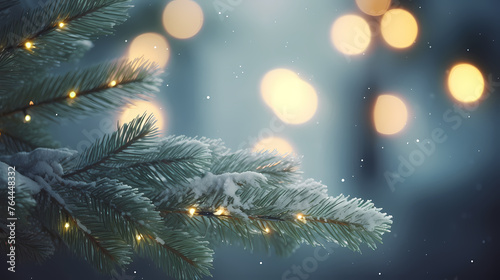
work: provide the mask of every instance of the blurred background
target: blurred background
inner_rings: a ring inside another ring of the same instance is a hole
[[[493,0],[470,1],[368,0],[347,1],[263,0],[136,0],[128,21],[116,29],[115,35],[100,38],[81,62],[62,69],[88,66],[104,60],[144,56],[157,62],[165,69],[164,83],[160,94],[151,102],[140,102],[119,112],[107,112],[76,124],[68,122],[51,128],[63,146],[82,151],[95,139],[114,130],[117,121],[124,122],[145,110],[155,114],[164,135],[204,136],[223,139],[229,148],[270,149],[303,155],[304,177],[320,180],[328,186],[330,195],[342,194],[373,200],[376,206],[395,217],[392,231],[384,236],[384,242],[375,252],[364,246],[362,255],[343,248],[334,248],[331,254],[321,258],[313,247],[303,246],[287,259],[257,252],[251,253],[238,247],[223,247],[216,250],[213,275],[216,279],[497,279],[500,205],[498,201],[500,177],[496,160],[499,156],[500,72],[500,28],[497,21],[500,2]],[[165,275],[146,260],[137,259],[123,275],[103,276],[94,272],[89,265],[69,255],[58,255],[42,266],[20,265],[14,279],[165,279]],[[25,6],[37,7],[38,1],[25,1]]]

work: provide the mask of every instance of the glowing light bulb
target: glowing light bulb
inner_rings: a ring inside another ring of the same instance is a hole
[[[225,210],[223,207],[220,207],[215,213],[214,211],[214,215],[218,215],[216,216],[224,214]]]
[[[76,97],[76,92],[75,91],[71,91],[69,94],[69,97],[72,99]]]
[[[31,120],[31,116],[28,114],[26,114],[24,119],[25,119],[26,122],[30,122]]]
[[[28,41],[28,42],[25,43],[25,47],[28,49],[30,49],[34,46],[33,45],[32,43]]]
[[[31,101],[29,103],[30,106],[34,105],[34,103],[35,102]]]
[[[270,229],[266,227],[265,230],[266,233],[270,233]]]
[[[195,214],[196,210],[195,208],[189,208],[188,213],[189,211],[190,216],[193,216]]]
[[[112,87],[116,86],[117,84],[118,83],[114,80],[110,82],[109,86]]]
[[[298,214],[297,217],[298,220],[302,220],[304,218],[302,214]]]
[[[65,23],[63,22],[61,22],[57,25],[61,28],[63,28],[65,25]]]
[[[67,221],[64,226],[67,230],[70,226],[70,225]]]
[[[142,240],[141,239],[141,236],[140,235],[136,235],[137,242],[138,241]]]

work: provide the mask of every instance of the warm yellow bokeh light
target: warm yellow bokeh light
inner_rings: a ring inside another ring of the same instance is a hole
[[[27,49],[31,49],[33,46],[34,45],[30,42],[26,42],[25,45],[25,46]]]
[[[70,226],[70,225],[67,221],[64,226],[67,230]]]
[[[130,60],[143,57],[148,60],[155,62],[161,67],[165,67],[169,59],[170,55],[170,50],[169,45],[167,41],[162,35],[155,33],[145,33],[136,37],[132,42],[129,48],[128,55]]]
[[[110,82],[109,85],[111,87],[115,87],[117,84],[118,83],[114,80]]]
[[[267,151],[275,151],[280,154],[284,155],[285,154],[290,154],[294,152],[292,145],[287,141],[281,138],[277,137],[271,137],[260,140],[258,143],[256,143],[253,148],[252,151],[256,152]]]
[[[384,14],[381,21],[381,32],[384,39],[389,45],[395,48],[406,48],[414,44],[418,34],[418,25],[416,20],[413,15],[409,12],[405,10],[401,9],[391,9]]]
[[[362,17],[355,15],[344,15],[335,21],[332,26],[330,34],[331,41],[337,50],[346,55],[357,55],[363,53],[369,46],[371,39],[371,33],[369,25]]]
[[[316,91],[310,84],[303,80],[295,73],[287,69],[274,69],[265,74],[261,82],[261,94],[263,99],[268,106],[272,108],[274,112],[283,122],[291,124],[301,124],[310,120],[316,112],[318,104],[318,99]]]
[[[297,74],[290,70],[282,68],[278,68],[280,69],[275,69],[268,72],[263,78],[261,82],[261,94],[264,100],[267,105],[272,107],[271,98],[272,100],[273,93],[283,91],[287,91],[287,87],[291,87],[287,82],[296,79]]]
[[[75,91],[71,91],[69,94],[69,98],[74,99],[76,96],[76,92]]]
[[[382,15],[386,12],[390,5],[391,4],[391,0],[356,0],[356,5],[357,3],[358,8],[366,14],[373,16],[378,16]]]
[[[165,121],[166,117],[161,109],[157,107],[157,105],[151,102],[140,100],[134,101],[134,103],[126,106],[120,115],[119,120],[120,124],[128,123],[138,116],[143,114],[145,111],[147,115],[153,114],[156,121],[156,126],[160,131],[164,131],[165,127]]]
[[[179,39],[186,39],[195,36],[200,30],[203,25],[204,17],[201,7],[195,2],[191,0],[175,0],[167,4],[163,13],[163,24],[166,31],[172,36]]]
[[[451,70],[448,77],[448,87],[451,94],[455,99],[459,101],[464,103],[473,102],[477,100],[482,96],[485,86],[485,82],[482,73],[474,66],[470,64],[465,63],[461,63],[454,66]]]
[[[61,22],[57,25],[61,28],[63,28],[65,26],[64,22]]]
[[[139,235],[136,235],[137,242],[138,241],[139,241],[143,238]]]
[[[25,120],[25,122],[30,122],[31,120],[31,116],[28,114],[26,114],[24,118]]]
[[[376,131],[382,134],[387,135],[391,135],[400,132],[405,126],[407,122],[408,118],[408,113],[407,108],[405,104],[400,98],[393,95],[389,95],[385,94],[378,97],[375,103],[373,114],[373,119]]]

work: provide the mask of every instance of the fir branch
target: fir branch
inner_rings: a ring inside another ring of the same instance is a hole
[[[193,214],[188,209],[194,206],[198,209],[193,215],[211,217],[222,219],[243,238],[247,239],[255,232],[264,232],[267,228],[271,231],[279,232],[298,241],[318,246],[320,240],[334,241],[355,251],[360,251],[359,245],[364,242],[371,248],[375,248],[377,242],[381,242],[381,235],[389,230],[392,217],[380,212],[370,201],[364,202],[358,199],[349,200],[341,195],[335,198],[326,195],[326,187],[311,180],[307,180],[302,183],[279,188],[271,188],[261,187],[267,182],[255,174],[248,173],[243,174],[204,175],[205,177],[195,181],[178,194],[170,192],[164,192],[166,199],[159,200],[157,204],[162,214],[167,219],[169,214],[183,214],[185,219],[189,219]],[[229,214],[216,214],[218,207],[225,207]],[[215,225],[226,226],[223,222]],[[247,222],[241,225],[241,219]]]
[[[140,252],[147,252],[152,248],[144,248],[145,244],[159,251],[151,255],[153,260],[157,260],[158,254],[164,254],[169,260],[169,265],[174,267],[165,270],[174,276],[179,275],[179,271],[191,271],[189,276],[200,275],[207,275],[212,254],[205,243],[193,237],[189,238],[189,242],[184,241],[188,235],[169,231],[163,226],[159,215],[150,200],[146,198],[130,187],[108,179],[102,179],[93,184],[62,185],[60,192],[64,198],[72,204],[87,205],[87,209],[91,211],[91,215],[97,218],[106,228],[118,233],[124,241],[130,244]]]
[[[196,232],[209,242],[211,247],[214,248],[223,245],[235,245],[240,246],[252,252],[256,251],[260,251],[268,253],[273,249],[278,256],[288,256],[296,250],[301,242],[278,231],[272,231],[266,223],[257,221],[254,223],[255,218],[251,217],[251,222],[232,215],[224,214],[218,214],[219,208],[216,210],[201,210],[192,215],[187,211],[162,211],[162,215],[165,219],[167,226],[174,226],[188,232]]]
[[[115,180],[105,178],[97,180],[94,184],[69,184],[65,186],[63,190],[66,196],[78,194],[83,202],[106,227],[116,232],[129,244],[134,244],[137,236],[155,235],[162,225],[160,216],[151,201],[146,197],[142,196],[137,190],[122,184]]]
[[[28,152],[40,147],[56,148],[60,145],[54,141],[46,128],[46,124],[38,120],[34,120],[29,123],[25,123],[16,118],[5,118],[0,120],[0,154],[9,155],[21,152]]]
[[[267,152],[258,153],[250,152],[247,150],[240,150],[238,151],[221,156],[218,160],[214,162],[210,170],[211,173],[215,174],[219,174],[236,172],[240,173],[249,171],[263,174],[268,179],[268,183],[277,186],[298,182],[301,178],[299,169],[300,161],[299,159],[291,155],[281,155],[276,152]]]
[[[13,94],[0,105],[0,118],[12,116],[16,114],[24,116],[28,111],[34,119],[43,118],[51,120],[58,120],[62,117],[67,118],[77,118],[84,115],[89,115],[111,109],[115,109],[127,103],[131,103],[134,98],[145,98],[158,90],[161,80],[158,76],[159,72],[157,66],[146,61],[141,59],[132,61],[121,60],[109,63],[104,63],[87,69],[68,73],[62,76],[49,76],[39,81],[24,85],[13,92]],[[74,91],[74,96],[69,94]]]
[[[200,176],[210,168],[212,154],[205,143],[183,136],[170,136],[158,142],[158,149],[142,155],[134,161],[116,168],[111,168],[102,173],[98,173],[93,176],[103,176],[117,179],[125,183],[138,188],[149,197],[153,197],[170,186],[178,185],[187,183],[189,178]]]
[[[176,231],[167,229],[155,239],[150,236],[139,242],[135,248],[140,255],[151,259],[156,263],[157,267],[161,268],[167,273],[177,279],[199,279],[204,276],[210,276],[210,270],[212,267],[212,259],[213,251],[208,248],[208,242],[199,239],[184,232]]]
[[[0,12],[1,12],[10,8],[13,6],[20,4],[18,0],[0,0]]]
[[[52,66],[57,66],[62,62],[72,58],[75,54],[88,50],[91,45],[90,40],[99,35],[111,34],[115,25],[123,23],[127,18],[126,12],[131,7],[129,4],[130,0],[56,0],[36,9],[24,12],[23,16],[10,22],[0,29],[0,84],[5,80],[22,78],[26,73]],[[26,47],[25,42],[31,42],[30,48]],[[64,23],[63,28],[58,24]]]
[[[123,266],[131,262],[131,249],[128,244],[111,231],[107,230],[87,209],[87,205],[77,204],[67,205],[51,191],[44,188],[37,197],[39,207],[38,212],[44,215],[43,220],[47,227],[57,232],[68,248],[76,254],[85,259],[98,270],[109,273],[113,270],[115,266]]]
[[[154,139],[158,130],[154,127],[155,121],[152,115],[147,116],[144,114],[137,117],[129,123],[122,125],[116,132],[109,134],[98,140],[75,159],[67,160],[64,165],[66,172],[63,177],[67,179],[72,178],[82,178],[82,176],[91,176],[86,173],[107,171],[109,168],[122,166],[128,162],[134,162],[145,152],[149,149],[153,149],[157,146]]]
[[[27,263],[32,262],[39,264],[51,257],[55,251],[55,247],[48,234],[36,228],[31,227],[28,229],[17,226],[16,228],[15,245],[16,260]],[[7,224],[2,221],[0,224],[0,240],[6,240],[9,235],[10,231],[5,225]],[[0,251],[5,252],[10,252],[10,245],[6,242],[0,242]]]
[[[212,159],[211,160],[212,164],[221,161],[222,157],[231,153],[230,149],[226,147],[224,142],[220,139],[212,139],[204,137],[199,137],[201,138],[193,138],[207,145],[210,150],[212,155]]]

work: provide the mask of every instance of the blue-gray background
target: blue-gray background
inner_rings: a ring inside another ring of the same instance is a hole
[[[497,20],[500,3],[494,0],[464,1],[448,0],[434,1],[402,0],[394,5],[408,10],[415,15],[419,24],[419,35],[413,48],[397,51],[388,47],[379,36],[374,36],[367,54],[348,59],[331,46],[329,34],[333,21],[341,15],[355,13],[371,21],[379,20],[362,14],[353,1],[253,0],[232,1],[233,9],[224,13],[229,17],[219,17],[212,0],[197,0],[204,12],[205,22],[199,34],[192,39],[178,40],[165,33],[161,19],[167,0],[136,1],[129,20],[117,28],[115,36],[101,37],[79,66],[85,66],[122,56],[133,38],[145,32],[156,32],[165,36],[170,44],[171,56],[166,69],[165,81],[157,100],[168,118],[167,133],[220,138],[231,148],[250,147],[275,117],[260,97],[259,84],[265,72],[278,67],[293,69],[315,87],[318,94],[319,108],[312,120],[302,125],[288,125],[272,134],[289,140],[303,157],[304,176],[323,181],[328,186],[330,195],[344,194],[369,199],[395,217],[392,231],[384,236],[384,244],[374,251],[364,247],[362,255],[339,247],[324,261],[316,261],[317,267],[306,273],[309,279],[497,279],[500,224],[498,157],[500,85],[492,82],[500,82],[500,28]],[[281,279],[286,271],[315,257],[315,248],[303,246],[287,259],[249,252],[237,247],[217,248],[214,260],[213,279]],[[464,60],[477,66],[486,78],[491,77],[488,87],[489,97],[465,117],[457,129],[443,119],[443,113],[455,109],[444,85],[450,65]],[[15,276],[1,272],[8,279],[112,279],[96,273],[84,262],[66,253],[61,253],[41,266],[19,264]],[[396,92],[407,100],[410,111],[409,126],[396,137],[382,137],[374,131],[370,114],[376,95],[386,92]],[[448,138],[404,181],[390,188],[384,176],[385,171],[396,171],[400,163],[399,156],[406,157],[417,148],[416,140],[430,138],[433,128],[443,128]],[[54,136],[66,146],[76,149],[77,143],[87,139],[84,132],[97,128],[102,118],[113,118],[115,113],[109,112],[75,124],[69,123],[53,128]],[[164,274],[147,260],[136,259],[125,273],[131,279],[165,279]],[[283,279],[306,279],[304,275],[291,277]]]

